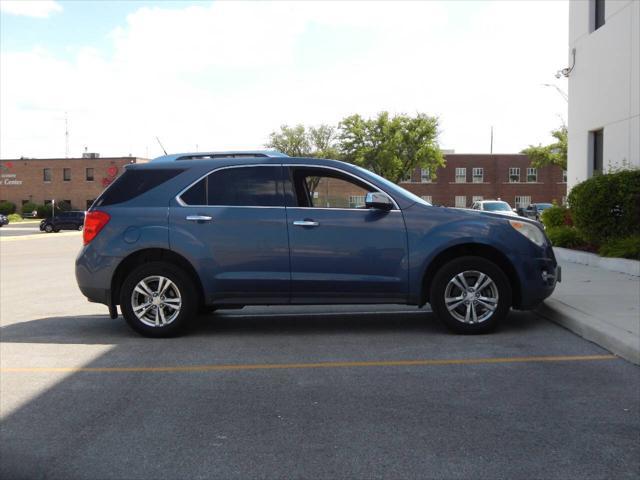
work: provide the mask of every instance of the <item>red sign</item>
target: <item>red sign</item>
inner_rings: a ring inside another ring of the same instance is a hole
[[[115,177],[117,174],[118,170],[116,166],[112,166],[108,168],[107,172],[110,177]]]

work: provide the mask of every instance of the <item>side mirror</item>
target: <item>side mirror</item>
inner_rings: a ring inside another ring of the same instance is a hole
[[[379,192],[367,192],[365,199],[365,204],[366,208],[371,208],[385,210],[391,210],[393,207],[393,203],[391,199],[385,193]]]

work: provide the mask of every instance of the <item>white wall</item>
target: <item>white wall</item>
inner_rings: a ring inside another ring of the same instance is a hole
[[[590,33],[593,11],[593,0],[572,0],[570,4],[569,27],[569,65],[571,61],[571,48],[577,49],[575,67],[569,77],[569,108],[568,131],[569,136],[568,167],[568,188],[592,175],[591,153],[589,149],[589,131],[603,128],[604,149],[603,164],[605,170],[625,164],[640,166],[640,0],[605,0],[605,24],[597,30]]]

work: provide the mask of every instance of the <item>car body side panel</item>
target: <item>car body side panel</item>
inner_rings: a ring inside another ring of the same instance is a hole
[[[218,206],[184,207],[176,203],[170,207],[170,246],[172,250],[186,258],[199,274],[203,287],[206,304],[269,304],[288,303],[290,284],[289,251],[284,207],[230,207]],[[188,215],[211,216],[211,222],[195,222],[185,220]]]
[[[110,296],[110,288],[113,275],[120,262],[130,255],[138,251],[152,248],[169,249],[168,234],[168,210],[167,206],[159,207],[132,207],[110,206],[99,209],[111,215],[111,219],[91,243],[81,248],[76,260],[76,277],[81,290],[91,301],[108,304],[111,302]]]
[[[484,245],[499,251],[512,266],[522,287],[522,305],[534,305],[550,294],[554,288],[543,281],[540,275],[543,268],[549,269],[550,273],[555,272],[556,262],[550,247],[538,247],[528,240],[509,225],[507,219],[498,215],[493,216],[478,212],[417,205],[404,210],[407,227],[411,268],[409,277],[410,290],[409,303],[419,303],[422,291],[424,276],[431,262],[440,254],[450,248],[462,245]]]

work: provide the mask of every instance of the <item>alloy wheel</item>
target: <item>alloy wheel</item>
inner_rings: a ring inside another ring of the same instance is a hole
[[[151,327],[164,327],[172,323],[179,315],[182,305],[182,297],[180,291],[175,283],[166,277],[158,275],[149,276],[139,281],[134,288],[131,297],[131,305],[133,312],[141,323]]]
[[[498,289],[494,281],[487,274],[474,270],[468,270],[457,274],[449,280],[444,293],[445,305],[450,314],[458,321],[467,324],[478,324],[486,321],[493,315],[497,308],[499,299]]]

